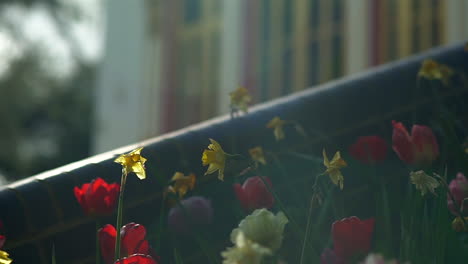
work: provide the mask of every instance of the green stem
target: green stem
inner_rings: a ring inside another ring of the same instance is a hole
[[[300,229],[301,229],[299,225],[297,223],[290,215],[276,193],[268,184],[265,180],[263,176],[259,176],[265,186],[270,193],[274,196],[275,200],[280,208],[281,211],[285,214],[289,221],[291,221],[292,224],[294,228],[293,228],[297,236],[300,237],[302,236]],[[317,255],[319,255],[317,250],[313,247],[312,247]]]
[[[56,264],[56,257],[55,248],[55,244],[52,244],[52,264]]]
[[[227,157],[234,158],[238,157],[240,158],[247,159],[247,158],[240,154],[234,154],[224,153]]]
[[[307,160],[312,161],[319,163],[322,163],[323,161],[323,160],[318,158],[315,156],[309,155],[302,153],[294,151],[289,151],[285,153],[288,154],[292,156]]]
[[[304,239],[301,252],[300,264],[304,263],[305,252],[308,236],[310,229],[311,219],[313,208],[316,195],[316,189],[318,181],[320,175],[317,175],[315,179],[314,184],[312,188],[313,189],[312,194],[310,201],[307,219],[306,228],[305,232]]]
[[[163,225],[164,219],[164,215],[165,203],[166,201],[163,197],[161,204],[160,214],[158,226],[158,230],[157,235],[161,237],[162,235]],[[156,250],[156,252],[160,252],[159,251],[161,244],[162,243],[157,243]]]
[[[122,172],[121,184],[120,189],[118,204],[117,220],[116,227],[116,236],[115,251],[114,262],[118,260],[120,257],[120,253],[121,235],[120,233],[122,225],[123,209],[123,203],[124,191],[127,177],[126,173]]]
[[[310,227],[311,219],[313,208],[315,193],[314,193],[311,198],[308,213],[307,222],[306,227],[303,244],[302,245],[301,256],[300,260],[300,264],[303,264],[305,259],[305,252],[309,231],[310,233]]]
[[[100,264],[101,262],[100,247],[99,234],[100,224],[98,219],[96,219],[96,251],[95,256],[96,254],[96,264]]]

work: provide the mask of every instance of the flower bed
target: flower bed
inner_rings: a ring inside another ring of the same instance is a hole
[[[52,251],[58,263],[96,263],[96,252],[102,255],[102,263],[114,262],[114,241],[121,241],[121,257],[130,257],[139,263],[221,263],[222,259],[255,264],[261,258],[267,263],[352,263],[363,260],[372,252],[414,263],[464,263],[464,218],[456,218],[465,212],[460,203],[466,195],[466,180],[461,174],[453,181],[458,172],[468,173],[467,156],[462,145],[467,135],[465,102],[468,94],[466,83],[467,56],[462,45],[440,49],[400,62],[381,67],[361,75],[341,80],[249,109],[249,114],[234,112],[231,116],[223,117],[145,142],[113,151],[9,185],[0,191],[1,215],[6,242],[4,248],[17,263],[50,263]],[[115,214],[119,191],[125,185],[121,223],[116,226]],[[244,90],[232,96],[236,110],[243,111],[248,101]],[[368,263],[381,263],[379,255],[370,255]],[[420,64],[429,57],[450,67],[446,68],[430,61]],[[117,157],[139,147],[145,148],[130,155]],[[119,263],[133,263],[128,258]]]

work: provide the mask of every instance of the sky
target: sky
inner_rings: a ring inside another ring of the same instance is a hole
[[[104,2],[100,0],[62,0],[64,4],[62,8],[58,10],[59,23],[54,19],[50,9],[45,4],[34,4],[31,8],[16,3],[5,6],[0,10],[0,78],[7,73],[11,62],[21,57],[27,49],[37,49],[41,61],[53,77],[62,78],[70,77],[75,68],[77,59],[88,63],[96,63],[101,56],[104,38]]]

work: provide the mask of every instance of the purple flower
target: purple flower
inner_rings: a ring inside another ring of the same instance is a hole
[[[178,204],[169,211],[168,220],[169,228],[173,231],[180,234],[186,234],[194,227],[198,227],[207,225],[212,222],[213,214],[213,210],[211,205],[211,201],[203,197],[199,196],[195,196],[182,200],[180,203],[181,205]]]

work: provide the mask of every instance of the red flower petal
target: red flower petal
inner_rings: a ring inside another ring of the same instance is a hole
[[[418,163],[430,163],[438,157],[439,153],[439,149],[437,141],[435,136],[430,128],[426,126],[418,125],[413,125],[411,134],[413,142],[417,151],[416,159]]]
[[[6,240],[6,237],[4,235],[0,235],[0,249],[3,248],[4,244]]]
[[[75,186],[74,189],[74,193],[76,198],[78,202],[81,206],[84,212],[84,213],[88,215],[90,210],[85,198],[84,197],[85,194],[90,184],[88,183],[84,183],[81,188],[79,188]]]
[[[392,147],[401,160],[409,164],[412,164],[414,160],[414,149],[412,140],[407,130],[404,125],[400,122],[392,121],[393,128],[392,141]]]
[[[157,264],[157,263],[151,256],[140,254],[136,254],[126,258],[124,258],[119,260],[114,264]]]
[[[257,176],[258,177],[252,177],[246,180],[244,184],[244,188],[248,193],[249,198],[252,202],[251,209],[265,208],[269,209],[273,206],[274,200],[273,196],[268,190],[261,178]],[[271,182],[268,177],[264,177],[265,181],[271,189],[272,186]]]
[[[122,227],[121,231],[122,243],[122,249],[125,253],[125,255],[130,255],[138,253],[144,254],[148,254],[148,245],[142,247],[142,243],[144,242],[146,234],[146,230],[144,226],[139,224],[134,223],[130,223]]]
[[[107,183],[106,183],[100,178],[98,178],[92,182],[85,195],[85,198],[88,205],[91,205],[92,209],[92,211],[98,214],[109,214],[109,209],[106,205],[106,201],[105,200],[108,193],[106,187]]]
[[[241,204],[244,210],[248,212],[254,210],[254,209],[267,208],[267,209],[272,207],[274,203],[274,198],[259,176],[255,176],[247,179],[242,186],[236,183],[233,187],[237,197]],[[266,181],[270,188],[272,187],[271,181],[267,176],[262,178]]]
[[[394,128],[392,138],[393,148],[401,160],[409,164],[415,164],[419,165],[428,164],[434,161],[439,156],[439,147],[435,136],[433,132],[429,127],[421,125],[413,125],[412,130],[410,135],[404,126],[400,123],[393,121],[392,122]]]
[[[237,183],[233,185],[233,188],[237,198],[239,201],[241,205],[241,207],[245,209],[249,207],[248,199],[247,195],[244,191],[244,190],[241,185]]]
[[[352,216],[354,217],[347,218],[337,221],[332,224],[332,234],[334,246],[334,252],[343,259],[348,260],[354,256],[368,253],[370,249],[372,236],[374,225],[375,220],[373,218],[362,221],[358,217]]]
[[[112,183],[114,184],[109,184],[107,188],[107,195],[105,198],[106,206],[111,209],[111,214],[116,204],[117,206],[117,202],[120,190],[120,184],[116,183]]]
[[[120,185],[115,183],[113,184],[109,184],[100,178],[97,178],[90,183],[83,184],[81,188],[75,187],[74,192],[75,196],[80,204],[85,214],[90,215],[107,215],[112,213],[117,203],[117,197],[119,193]]]
[[[113,263],[115,252],[116,230],[113,225],[107,224],[102,228],[98,230],[98,235],[99,239],[102,258],[103,258],[106,264],[110,264]]]
[[[387,148],[386,142],[381,138],[377,136],[364,136],[359,138],[354,144],[350,146],[349,151],[351,155],[354,158],[364,163],[372,163],[384,160],[386,158]]]

